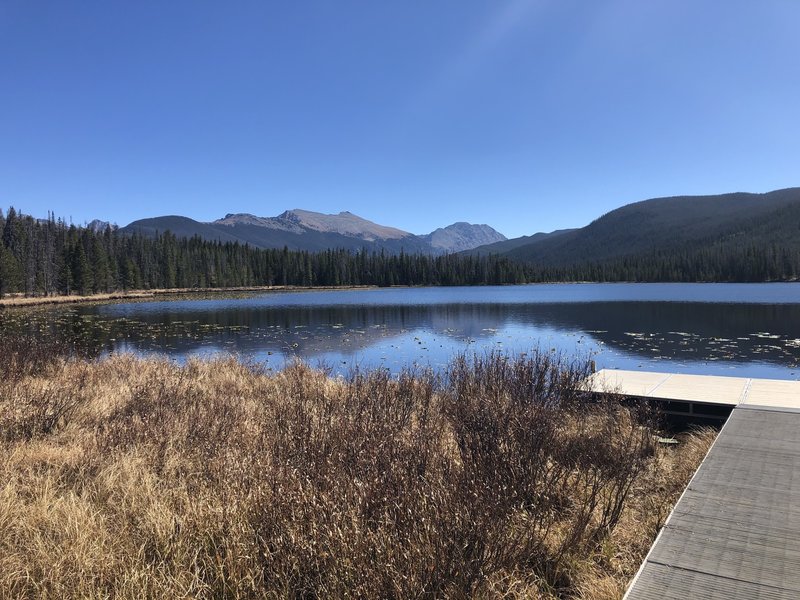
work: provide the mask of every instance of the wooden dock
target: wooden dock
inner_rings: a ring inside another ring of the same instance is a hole
[[[591,391],[602,393],[612,391],[628,397],[658,401],[667,414],[715,419],[723,422],[737,405],[761,406],[779,408],[800,408],[800,381],[796,381],[663,373],[605,369],[593,374],[586,383]]]
[[[731,413],[716,440],[670,515],[625,596],[628,600],[747,599],[794,600],[800,597],[800,382],[602,370],[588,382],[593,391],[608,391],[612,383],[619,394],[685,404],[701,413],[710,405],[730,406]]]

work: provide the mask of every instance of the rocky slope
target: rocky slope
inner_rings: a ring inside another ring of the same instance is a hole
[[[487,225],[475,225],[459,222],[425,235],[416,235],[400,229],[375,223],[347,211],[336,214],[326,214],[298,209],[286,211],[275,217],[262,217],[245,213],[229,213],[225,217],[209,223],[205,223],[178,216],[165,216],[135,221],[122,229],[123,232],[151,235],[168,230],[180,237],[198,236],[204,239],[243,243],[262,248],[287,248],[295,250],[320,251],[328,248],[365,249],[379,251],[434,254],[458,252],[505,240],[504,236]]]

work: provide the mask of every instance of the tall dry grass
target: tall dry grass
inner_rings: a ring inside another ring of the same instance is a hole
[[[377,287],[368,285],[312,286],[272,285],[274,286],[249,286],[210,288],[159,288],[136,290],[122,290],[113,292],[82,295],[75,294],[69,295],[35,295],[29,296],[22,293],[6,294],[0,298],[0,309],[7,308],[49,305],[82,304],[100,302],[106,303],[111,300],[121,300],[130,301],[148,299],[159,296],[168,296],[204,294],[228,294],[242,292],[254,292],[307,290],[356,289],[365,289]]]
[[[3,340],[0,353],[0,596],[36,598],[283,598],[534,597],[618,598],[712,439],[708,432],[688,437],[677,449],[656,447],[648,415],[611,401],[594,403],[578,390],[585,369],[542,353],[519,359],[501,355],[455,359],[445,378],[425,372],[407,372],[395,379],[382,370],[356,374],[337,380],[299,364],[273,375],[232,359],[179,365],[162,360],[118,356],[99,362],[61,358],[45,346]]]

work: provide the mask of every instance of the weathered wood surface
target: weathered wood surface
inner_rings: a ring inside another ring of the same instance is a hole
[[[800,408],[800,381],[793,381],[698,375],[675,374],[604,369],[592,375],[587,381],[588,390],[599,392],[616,392],[624,395],[659,400],[681,401],[735,406],[740,405],[770,406],[780,408]]]
[[[744,396],[729,418],[711,449],[673,511],[626,595],[629,600],[686,599],[800,599],[800,410],[780,406],[787,404],[800,405],[799,398],[786,390],[795,388],[775,382],[752,380],[750,390],[756,385],[752,403]],[[773,388],[780,392],[774,397],[768,395]],[[764,403],[773,408],[758,407],[755,402]]]

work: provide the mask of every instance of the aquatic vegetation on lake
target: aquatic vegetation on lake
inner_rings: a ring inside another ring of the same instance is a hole
[[[104,356],[120,352],[135,352],[143,356],[166,355],[178,360],[229,352],[279,368],[298,357],[312,364],[348,365],[383,366],[396,373],[413,364],[443,368],[453,354],[473,347],[482,350],[501,346],[511,352],[522,353],[533,347],[548,347],[594,359],[599,368],[636,368],[792,379],[800,358],[800,303],[769,304],[634,301],[586,302],[585,295],[605,295],[621,286],[559,286],[559,294],[573,294],[574,301],[543,302],[540,296],[555,292],[546,285],[477,290],[473,288],[368,290],[344,292],[277,293],[231,297],[197,295],[165,302],[144,302],[0,311],[0,335],[30,334],[61,339],[90,355]],[[794,299],[794,291],[786,289],[786,299]],[[688,298],[697,287],[688,286]]]

